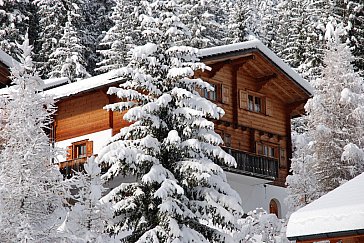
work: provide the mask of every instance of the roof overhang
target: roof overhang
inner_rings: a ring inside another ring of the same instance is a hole
[[[220,62],[241,57],[246,56],[251,53],[259,53],[263,57],[273,66],[278,69],[288,78],[304,91],[309,97],[313,97],[313,87],[294,70],[287,64],[275,54],[259,40],[253,40],[251,41],[209,48],[204,49],[200,49],[199,56],[204,63],[208,64],[214,62]]]

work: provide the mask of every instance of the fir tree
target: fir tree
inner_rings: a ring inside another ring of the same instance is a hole
[[[11,55],[16,58],[20,51],[17,48],[16,42],[21,42],[25,36],[21,35],[26,32],[29,27],[29,19],[30,13],[29,11],[30,5],[29,1],[25,0],[2,0],[0,3],[0,49]]]
[[[195,90],[199,88],[212,89],[209,84],[199,79],[192,79],[194,70],[206,68],[204,64],[197,62],[197,49],[181,46],[188,34],[178,16],[179,6],[175,1],[155,1],[142,3],[148,15],[141,15],[139,21],[144,38],[149,43],[134,48],[131,52],[131,60],[128,66],[117,71],[124,83],[118,88],[111,88],[108,94],[116,94],[123,101],[106,107],[115,111],[128,110],[123,118],[134,123],[122,129],[99,154],[98,161],[108,163],[111,169],[103,176],[110,179],[120,174],[130,174],[137,177],[136,183],[122,183],[102,199],[113,202],[115,210],[115,222],[110,229],[112,233],[122,235],[122,242],[232,242],[232,238],[224,232],[233,232],[238,230],[237,218],[242,214],[241,202],[239,196],[228,184],[223,170],[214,161],[234,165],[235,160],[218,146],[223,141],[214,131],[214,123],[206,119],[218,119],[224,114],[223,110],[200,96]]]
[[[63,28],[67,19],[67,11],[64,5],[61,1],[55,0],[38,0],[34,2],[37,6],[37,14],[39,21],[37,30],[38,34],[38,37],[35,43],[35,58],[37,69],[43,78],[49,78],[49,74],[54,66],[58,62],[55,59],[51,60],[50,56],[56,49],[60,47],[59,42],[63,35]]]
[[[328,10],[321,9],[323,2],[315,2],[294,0],[292,1],[285,1],[278,6],[278,16],[276,17],[279,21],[276,33],[276,43],[273,47],[274,51],[285,61],[298,71],[303,77],[309,80],[313,80],[320,77],[321,73],[323,57],[323,51],[325,47],[324,37],[325,31],[325,23],[327,22],[328,14]]]
[[[202,48],[214,46],[218,46],[224,43],[224,39],[226,38],[226,28],[225,24],[227,21],[226,17],[229,15],[225,12],[226,8],[222,1],[212,0],[203,0],[205,1],[197,0],[190,0],[186,1],[181,1],[181,6],[183,6],[183,11],[181,15],[181,19],[183,23],[187,26],[190,32],[191,37],[185,41],[185,44],[197,48]]]
[[[96,51],[101,41],[105,37],[105,32],[109,30],[112,25],[112,21],[110,19],[112,8],[115,4],[115,0],[85,0],[81,7],[84,14],[85,24],[80,26],[80,31],[84,32],[82,42],[86,49],[85,54],[85,60],[87,60],[86,69],[91,75],[95,74],[96,65],[101,59],[99,53]]]
[[[307,131],[299,133],[295,131],[292,134],[292,142],[294,150],[293,155],[291,161],[291,170],[292,174],[287,176],[286,180],[287,188],[288,195],[285,202],[289,210],[289,214],[306,205],[316,199],[315,189],[316,189],[315,175],[313,173],[313,158],[312,153],[313,153],[311,141]]]
[[[113,12],[111,18],[114,24],[107,32],[100,44],[100,52],[102,56],[102,60],[96,65],[100,66],[95,71],[105,72],[125,66],[128,64],[127,53],[130,49],[130,48],[135,46],[141,42],[142,37],[140,33],[137,29],[137,25],[136,21],[139,15],[140,7],[140,1],[118,0],[115,7],[113,8]]]
[[[11,69],[12,87],[9,91],[9,95],[6,107],[7,113],[6,124],[2,131],[2,136],[5,142],[4,147],[0,155],[1,160],[0,169],[0,237],[3,242],[55,242],[59,215],[62,210],[62,200],[61,196],[63,192],[61,183],[62,177],[57,169],[50,164],[53,154],[50,149],[48,137],[45,132],[49,127],[53,110],[53,99],[44,96],[41,92],[42,81],[35,72],[30,55],[32,49],[26,36],[24,43],[19,48],[22,52],[19,64],[14,62],[15,66]]]
[[[73,82],[90,76],[86,69],[86,61],[84,58],[84,54],[86,49],[81,40],[80,34],[74,24],[76,21],[80,21],[78,11],[80,10],[73,5],[73,10],[67,12],[67,20],[65,24],[64,31],[63,35],[59,41],[59,46],[54,52],[50,54],[50,62],[55,63],[49,75],[50,78],[59,77],[67,77]]]
[[[347,45],[341,44],[339,38],[342,28],[339,27],[335,30],[329,23],[325,37],[329,39],[329,46],[327,51],[325,52],[323,77],[312,83],[316,89],[315,96],[307,102],[306,107],[308,114],[308,125],[309,135],[312,139],[313,146],[312,157],[312,170],[317,182],[315,189],[317,197],[326,193],[332,190],[347,180],[351,179],[362,172],[364,160],[362,154],[361,146],[363,143],[363,109],[364,105],[363,88],[363,79],[354,71],[351,63],[353,57]]]
[[[94,157],[90,157],[84,165],[84,172],[80,172],[77,174],[67,182],[77,192],[72,198],[77,202],[72,207],[62,226],[58,230],[62,232],[62,236],[70,242],[112,242],[105,232],[105,226],[112,216],[112,211],[108,204],[100,202],[101,195],[107,190],[103,187],[101,177],[100,178],[101,169],[95,161]]]
[[[227,42],[230,43],[236,43],[246,41],[248,36],[248,31],[246,27],[245,22],[247,18],[247,12],[245,8],[245,0],[237,0],[231,8],[229,18],[229,23],[228,27],[229,33]]]

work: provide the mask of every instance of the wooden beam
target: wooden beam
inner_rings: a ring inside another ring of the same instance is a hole
[[[213,64],[207,65],[212,68],[211,69],[210,71],[206,71],[206,72],[208,76],[208,78],[213,78],[216,74],[218,72],[222,69],[225,65],[230,63],[230,60],[225,60],[227,61],[220,62]]]
[[[288,103],[287,109],[289,113],[291,113],[301,105],[306,103],[308,101],[306,100],[298,100],[300,101],[293,102],[289,104]]]
[[[211,67],[211,71],[206,71],[208,78],[213,78],[216,74],[218,72],[226,65],[229,64],[233,66],[233,68],[239,69],[242,65],[251,60],[254,60],[256,56],[252,55],[248,55],[235,59],[230,59],[216,63],[207,65]]]
[[[278,77],[279,76],[275,73],[273,73],[266,76],[260,77],[259,77],[255,79],[258,85],[258,91],[260,91],[262,89],[269,83]]]
[[[230,60],[230,63],[235,66],[240,66],[251,60],[254,60],[255,58],[256,57],[252,54],[253,55],[249,55],[241,57],[236,59]]]
[[[238,77],[237,78],[239,67],[234,65],[232,69],[232,84],[231,88],[232,100],[233,121],[234,124],[238,124],[239,119],[238,116],[239,112],[238,107],[238,99],[239,95],[238,92],[238,87],[237,83]]]

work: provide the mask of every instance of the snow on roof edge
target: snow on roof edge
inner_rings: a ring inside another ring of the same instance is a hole
[[[117,71],[119,70],[112,70],[112,71],[85,79],[82,80],[57,87],[49,89],[43,92],[47,95],[51,95],[55,99],[60,99],[66,97],[72,96],[85,91],[90,90],[106,85],[114,83],[118,81],[117,76],[118,78]]]
[[[280,58],[272,51],[260,41],[257,39],[254,40],[221,46],[212,47],[210,48],[200,49],[199,54],[200,58],[212,56],[232,52],[243,50],[252,49],[257,49],[265,55],[281,69],[290,77],[300,86],[306,90],[310,95],[313,95],[314,91],[313,87],[294,70]]]
[[[286,234],[288,238],[293,239],[307,239],[317,235],[331,234],[341,232],[349,232],[353,231],[364,230],[364,195],[362,192],[362,188],[364,188],[364,172],[356,177],[316,200],[309,204],[301,208],[292,214],[288,222]]]
[[[53,87],[68,83],[70,83],[70,82],[69,78],[65,77],[60,77],[62,78],[58,78],[44,79],[43,82],[44,82],[43,89],[49,89]]]
[[[4,51],[0,49],[0,61],[2,62],[10,68],[12,68],[14,66],[14,62],[17,63],[18,63],[17,61],[5,52]]]

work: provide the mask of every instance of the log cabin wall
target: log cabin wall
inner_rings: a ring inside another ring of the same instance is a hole
[[[220,60],[216,59],[206,64],[212,67],[212,71],[202,72],[196,72],[195,76],[201,78],[215,86],[216,90],[212,96],[205,91],[199,90],[202,95],[211,99],[226,111],[221,120],[215,122],[215,128],[225,142],[225,148],[231,149],[248,154],[247,160],[258,158],[257,163],[261,163],[260,158],[265,157],[263,163],[268,162],[260,172],[255,173],[255,168],[247,173],[256,176],[271,177],[271,163],[278,164],[272,170],[278,170],[274,173],[275,185],[284,186],[286,177],[289,171],[291,154],[290,116],[299,114],[309,96],[290,79],[258,53],[254,52],[237,58],[233,60]],[[123,114],[104,110],[103,107],[107,104],[118,102],[117,98],[106,94],[107,86],[97,90],[80,93],[75,96],[64,98],[57,102],[58,109],[55,120],[55,142],[61,141],[105,130],[112,129],[112,135],[117,134],[121,128],[130,124],[122,119]],[[254,106],[256,99],[260,105],[258,111]]]
[[[61,100],[56,104],[58,108],[55,118],[55,140],[56,142],[100,131],[106,130],[112,128],[115,135],[118,132],[122,126],[126,126],[122,120],[122,115],[118,112],[113,112],[102,109],[104,106],[110,103],[110,97],[106,93],[106,89],[91,92]]]
[[[253,55],[248,55],[235,60],[222,60],[208,64],[213,69],[208,72],[197,72],[197,76],[208,82],[214,86],[216,90],[213,101],[225,110],[225,114],[220,121],[215,122],[216,131],[222,136],[226,147],[257,155],[269,156],[278,160],[278,176],[272,184],[284,186],[286,177],[289,172],[291,153],[290,120],[294,109],[298,110],[302,108],[308,97],[304,92],[300,92],[294,85],[292,80],[290,80],[277,69],[270,64],[258,52]],[[249,99],[253,100],[253,106],[256,96],[261,104],[260,111],[255,111],[252,107]],[[207,95],[201,94],[206,97],[211,98]]]

